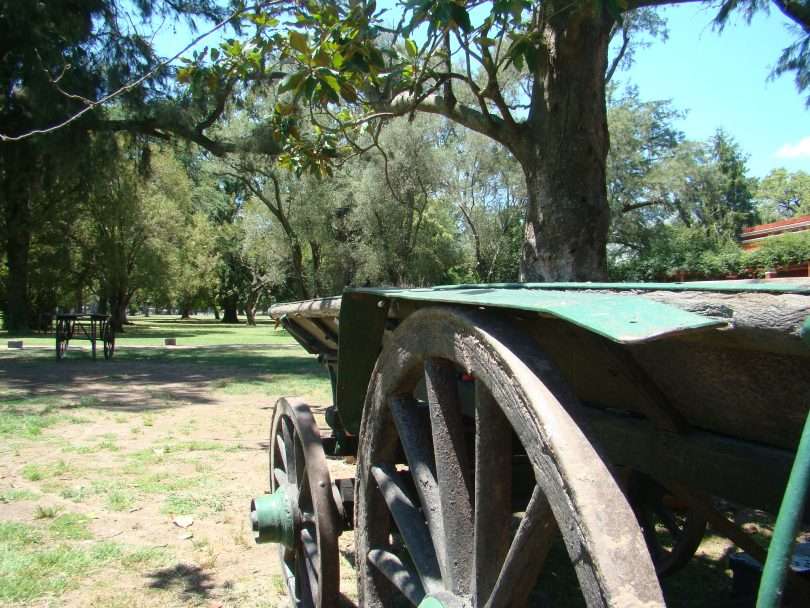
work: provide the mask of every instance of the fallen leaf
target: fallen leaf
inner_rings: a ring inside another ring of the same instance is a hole
[[[177,526],[181,528],[187,528],[194,524],[194,519],[190,516],[178,516],[174,518],[173,523]]]
[[[178,535],[178,539],[181,540],[187,540],[193,538],[194,534],[190,531],[186,531],[186,532],[181,533]]]

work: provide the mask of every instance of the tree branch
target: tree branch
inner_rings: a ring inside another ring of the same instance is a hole
[[[630,35],[627,27],[623,26],[621,27],[622,35],[622,44],[619,51],[606,72],[605,79],[606,83],[610,82],[615,72],[625,55],[629,47],[630,39]]]
[[[421,99],[417,98],[410,91],[398,95],[389,102],[375,103],[379,110],[388,111],[397,116],[405,115],[415,110],[444,116],[472,130],[487,136],[503,144],[508,146],[505,121],[497,116],[486,116],[482,112],[461,104],[456,104],[452,110],[448,110],[447,104],[442,96],[431,94]]]
[[[773,0],[774,4],[778,7],[780,11],[802,27],[806,33],[810,33],[810,4],[797,0]]]

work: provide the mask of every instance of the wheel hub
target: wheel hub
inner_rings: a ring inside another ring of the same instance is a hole
[[[297,506],[291,501],[283,486],[279,487],[274,493],[261,496],[252,500],[250,516],[252,528],[255,534],[254,538],[257,543],[279,543],[291,548],[293,547],[295,536],[294,532]]]

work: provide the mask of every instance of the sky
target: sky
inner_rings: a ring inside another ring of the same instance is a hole
[[[707,3],[688,3],[660,9],[668,24],[669,36],[667,41],[653,40],[648,48],[639,50],[632,68],[615,74],[614,81],[638,87],[642,101],[670,99],[674,108],[687,112],[685,118],[675,124],[690,140],[705,140],[721,127],[734,138],[748,157],[749,174],[761,178],[777,167],[810,172],[810,110],[804,105],[809,93],[799,94],[790,73],[773,80],[768,78],[783,48],[796,39],[788,30],[793,24],[773,6],[768,14],[758,13],[749,26],[742,18],[734,18],[721,33],[712,27],[712,20],[717,11]],[[172,55],[193,38],[183,25],[164,29],[157,39],[159,51],[165,56]],[[217,35],[198,46],[217,44]],[[380,0],[377,6],[391,6],[393,0]]]
[[[689,139],[706,139],[719,127],[730,133],[749,157],[748,166],[751,175],[762,177],[776,167],[810,172],[810,110],[805,105],[806,96],[798,93],[791,74],[772,80],[768,78],[782,50],[795,39],[786,29],[791,22],[773,7],[769,15],[757,14],[750,25],[738,18],[721,33],[714,29],[711,22],[716,10],[702,4],[688,4],[665,8],[663,14],[669,23],[669,40],[653,42],[650,48],[639,50],[632,68],[615,76],[623,83],[631,83],[637,86],[642,100],[671,99],[675,108],[687,111],[687,116],[677,125]]]

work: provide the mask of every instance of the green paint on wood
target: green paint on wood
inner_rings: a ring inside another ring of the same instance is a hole
[[[628,295],[525,288],[521,289],[482,287],[471,287],[398,290],[357,290],[378,298],[397,299],[472,306],[499,309],[513,309],[561,319],[617,342],[628,344],[640,343],[676,334],[725,326],[726,321],[706,317],[638,296]],[[351,326],[340,322],[344,332]]]

